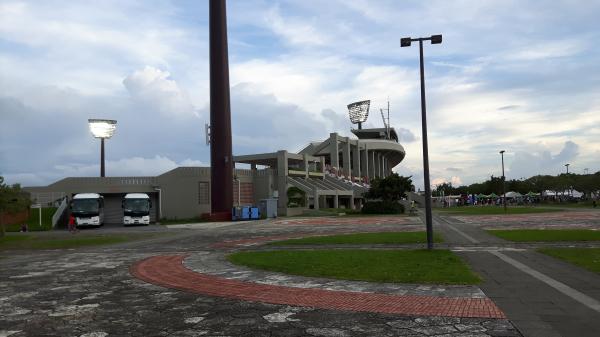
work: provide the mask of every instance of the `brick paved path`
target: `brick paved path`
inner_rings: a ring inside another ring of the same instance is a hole
[[[179,255],[172,256],[159,256],[146,259],[134,265],[131,270],[135,276],[147,282],[171,288],[208,295],[252,301],[329,309],[375,312],[407,315],[494,318],[505,318],[504,314],[498,309],[492,301],[486,298],[455,298],[428,296],[404,295],[396,295],[298,288],[242,282],[194,272],[186,268],[181,264],[185,256]]]

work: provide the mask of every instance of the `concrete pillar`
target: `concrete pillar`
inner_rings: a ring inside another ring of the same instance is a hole
[[[361,170],[362,176],[369,176],[368,169],[368,151],[366,147],[364,147],[366,148],[360,151],[361,159]]]
[[[375,153],[374,151],[370,151],[369,154],[369,178],[372,179],[376,177],[375,174]]]
[[[335,209],[339,208],[339,197],[337,194],[333,196],[334,200],[333,198],[334,202],[334,208],[337,208]]]
[[[350,139],[347,137],[345,137],[345,142],[342,148],[343,170],[343,174],[348,178],[351,174],[350,152]]]
[[[379,178],[380,176],[380,158],[379,153],[374,153],[374,177]]]
[[[330,162],[331,166],[336,168],[336,170],[339,170],[339,154],[338,141],[338,137],[337,133],[330,133],[330,143],[329,147],[330,157]]]
[[[360,152],[359,143],[357,140],[353,145],[351,149],[352,151],[352,156],[353,166],[352,175],[355,177],[361,177],[361,163]]]
[[[287,187],[288,165],[288,155],[287,151],[283,150],[277,152],[277,164],[278,172],[277,170],[278,202],[278,214],[286,215],[287,206]]]
[[[386,177],[391,175],[391,169],[389,165],[389,158],[386,157],[385,160],[386,176]]]
[[[313,197],[314,203],[314,208],[315,210],[319,210],[320,204],[319,206],[320,200],[320,199],[317,188],[313,188],[313,192],[314,198]]]
[[[304,153],[303,156],[303,162],[305,174],[305,178],[309,178],[309,163],[308,161],[307,154]]]
[[[257,165],[255,164],[251,164],[251,170],[257,170]]]

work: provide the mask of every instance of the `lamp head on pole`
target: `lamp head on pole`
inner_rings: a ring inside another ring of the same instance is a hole
[[[107,139],[112,137],[116,129],[117,120],[97,119],[88,119],[89,127],[91,132],[95,138]]]
[[[502,150],[498,153],[502,154],[505,153],[505,150]]]

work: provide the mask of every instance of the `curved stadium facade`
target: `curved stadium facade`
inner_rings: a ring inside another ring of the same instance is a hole
[[[332,132],[326,140],[310,143],[298,153],[281,150],[276,152],[234,156],[234,162],[249,165],[250,169],[235,169],[234,205],[257,205],[261,199],[277,198],[278,215],[293,215],[304,208],[288,208],[287,189],[293,185],[306,193],[306,208],[360,208],[363,202],[363,193],[368,190],[370,181],[374,178],[386,177],[392,173],[392,169],[404,159],[405,153],[393,128],[352,129],[355,137],[344,137]],[[103,194],[105,201],[105,218],[107,223],[121,223],[123,218],[121,199],[127,193],[147,193],[152,200],[151,221],[164,218],[171,219],[193,218],[210,212],[210,167],[179,167],[155,177],[68,177],[44,187],[24,187],[36,202],[46,204],[56,203],[65,197],[69,199],[76,193],[92,192]]]

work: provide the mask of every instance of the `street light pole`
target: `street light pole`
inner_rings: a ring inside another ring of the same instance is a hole
[[[503,191],[503,204],[505,213],[507,212],[506,197],[505,178],[504,164],[503,155],[505,151],[506,150],[501,150],[500,152],[502,160],[502,173]]]
[[[566,170],[566,174],[569,174],[569,165],[570,165],[568,162],[566,165],[565,163]]]
[[[105,177],[105,153],[104,138],[101,138],[101,162],[100,177]]]
[[[426,232],[427,232],[427,247],[429,250],[433,249],[433,235],[432,220],[431,197],[431,192],[429,168],[428,148],[426,110],[425,86],[424,69],[423,41],[430,40],[432,44],[440,44],[442,41],[442,35],[433,35],[430,37],[413,39],[409,37],[401,39],[401,47],[409,47],[413,41],[419,41],[420,67],[421,102],[422,117],[423,158],[424,174],[425,204]]]

